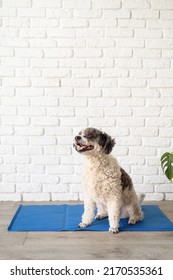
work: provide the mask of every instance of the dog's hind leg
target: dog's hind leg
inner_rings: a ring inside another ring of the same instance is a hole
[[[131,185],[131,189],[126,188],[123,193],[123,202],[126,208],[128,213],[129,213],[129,219],[128,223],[130,224],[134,224],[138,222],[143,220],[144,216],[140,205],[144,199],[145,195],[143,193],[138,196],[137,195],[134,189],[133,185]]]
[[[100,220],[106,218],[104,217],[108,217],[108,214],[106,209],[101,203],[97,203],[97,215],[95,217],[96,220]]]
[[[84,203],[84,212],[82,216],[82,221],[78,226],[78,227],[83,228],[87,227],[90,223],[91,224],[94,218],[95,209],[96,207],[96,203],[90,199],[87,199]]]
[[[128,223],[130,224],[134,224],[138,222],[143,220],[144,216],[140,206],[138,202],[137,201],[135,202],[133,201],[132,203],[126,206],[127,208],[127,210],[129,214],[129,219]]]

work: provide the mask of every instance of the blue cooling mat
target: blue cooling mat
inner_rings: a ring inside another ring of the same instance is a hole
[[[92,224],[86,228],[82,229],[78,228],[78,225],[81,220],[81,216],[83,212],[83,205],[35,205],[31,206],[20,206],[14,216],[8,228],[9,231],[77,231],[81,230],[94,231],[108,231],[109,227],[107,218],[100,220],[94,220]],[[128,219],[120,219],[120,231],[173,231],[173,224],[163,213],[158,206],[154,205],[143,205],[142,207],[145,217],[143,221],[138,223],[134,225],[128,225]]]

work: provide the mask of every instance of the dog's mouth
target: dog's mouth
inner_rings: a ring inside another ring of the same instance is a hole
[[[85,145],[81,143],[77,142],[74,144],[74,146],[78,152],[82,152],[89,151],[94,149],[94,146],[90,145]]]

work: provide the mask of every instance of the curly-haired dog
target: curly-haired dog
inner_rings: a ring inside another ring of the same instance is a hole
[[[143,219],[143,214],[140,205],[144,198],[143,194],[138,198],[134,189],[132,181],[130,177],[119,165],[116,159],[110,155],[111,152],[115,144],[115,140],[108,135],[94,128],[87,128],[87,129],[80,131],[74,140],[74,148],[80,153],[85,155],[86,162],[85,165],[85,170],[83,186],[84,198],[84,212],[82,217],[82,221],[78,226],[82,228],[87,227],[93,220],[96,206],[98,210],[96,219],[101,219],[108,216],[110,226],[109,231],[112,233],[117,233],[118,231],[120,217],[124,218],[129,216],[129,224],[134,224]]]

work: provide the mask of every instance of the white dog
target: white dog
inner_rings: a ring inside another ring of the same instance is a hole
[[[112,233],[118,233],[119,221],[120,217],[122,218],[129,217],[129,224],[134,224],[139,221],[143,220],[143,214],[140,205],[143,200],[145,195],[142,193],[138,199],[130,177],[119,165],[116,159],[111,156],[110,154],[115,144],[115,140],[108,135],[94,128],[88,128],[82,131],[74,138],[74,146],[77,151],[85,156],[86,160],[85,168],[85,172],[83,180],[84,204],[84,212],[82,217],[82,221],[78,226],[82,228],[87,227],[93,220],[96,207],[97,207],[98,211],[95,219],[102,219],[108,216],[110,226],[109,231]]]

